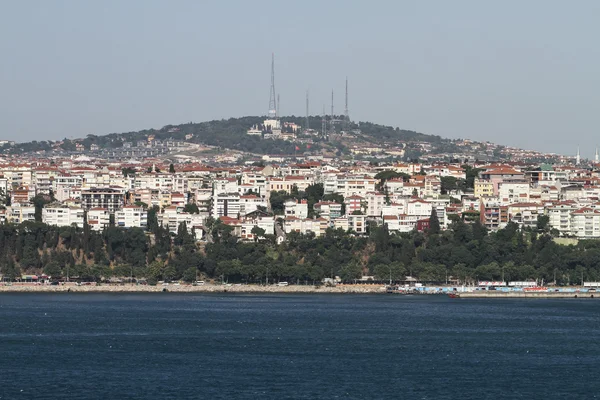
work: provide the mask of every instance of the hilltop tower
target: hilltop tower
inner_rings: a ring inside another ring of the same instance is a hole
[[[327,132],[326,133],[327,127],[327,121],[325,109],[325,105],[323,105],[322,121],[321,134],[324,138],[326,136]]]
[[[331,96],[331,114],[330,114],[333,120],[334,110],[334,92],[332,89]]]
[[[269,107],[268,116],[271,118],[276,118],[277,116],[277,104],[275,90],[275,80],[274,57],[274,53],[272,53],[271,77],[270,98],[269,103]]]
[[[335,121],[334,114],[334,92],[332,88],[331,97],[331,105],[330,124],[330,131],[334,132],[335,130],[334,125]]]
[[[310,129],[309,122],[309,92],[307,89],[306,94],[306,125],[305,129],[307,130]]]
[[[595,154],[595,163],[598,163],[600,161],[599,156],[598,147],[596,147]]]
[[[345,101],[344,118],[346,122],[347,123],[348,123],[350,119],[349,118],[348,99],[348,79],[346,76],[345,87]]]

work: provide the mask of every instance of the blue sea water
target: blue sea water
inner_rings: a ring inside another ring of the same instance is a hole
[[[423,399],[579,399],[600,397],[600,302],[593,300],[572,300],[449,299],[439,296],[358,295],[212,295],[155,293],[150,294],[0,294],[0,399],[377,399],[400,398]]]

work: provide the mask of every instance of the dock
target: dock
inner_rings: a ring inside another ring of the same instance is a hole
[[[600,293],[578,292],[531,292],[513,291],[509,292],[493,291],[474,291],[472,292],[465,292],[459,293],[459,298],[538,298],[536,299],[547,298],[561,299],[574,298],[596,299],[600,298]]]

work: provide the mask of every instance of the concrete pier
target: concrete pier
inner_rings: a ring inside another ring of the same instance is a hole
[[[575,298],[600,299],[600,293],[576,292],[506,292],[484,291],[471,292],[459,293],[460,298],[539,298],[537,299],[546,298],[553,298],[558,299]]]
[[[271,285],[267,286],[261,285],[218,285],[208,284],[200,286],[195,286],[183,284],[179,285],[159,285],[155,286],[147,285],[102,285],[98,286],[92,285],[78,286],[73,283],[62,285],[44,285],[22,284],[0,285],[0,293],[11,293],[15,292],[26,293],[44,292],[49,293],[150,293],[166,292],[175,293],[298,293],[340,293],[373,294],[377,293],[386,294],[385,286],[379,285],[338,285],[334,287],[306,285],[295,285],[283,286]]]

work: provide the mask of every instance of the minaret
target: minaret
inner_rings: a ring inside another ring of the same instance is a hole
[[[580,157],[580,152],[579,145],[577,149],[576,161],[576,165],[579,165],[580,163],[581,158]]]
[[[595,163],[598,163],[600,161],[599,158],[598,147],[596,147],[595,154]]]

